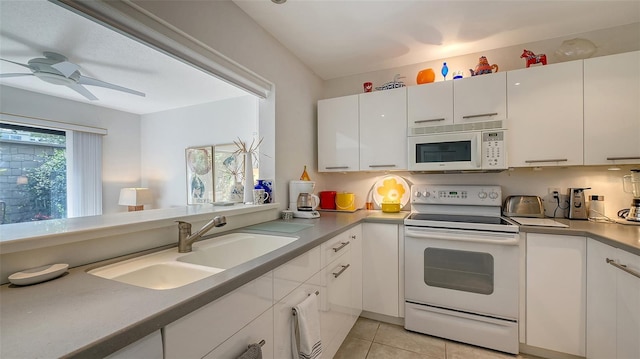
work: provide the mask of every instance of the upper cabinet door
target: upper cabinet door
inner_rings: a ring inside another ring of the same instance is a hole
[[[453,81],[443,81],[434,83],[408,87],[407,92],[407,97],[408,117],[407,115],[409,133],[415,127],[420,127],[453,124]]]
[[[556,64],[534,67],[507,72],[508,124],[508,142],[509,165],[513,167],[561,166],[583,164],[583,61],[574,61]]]
[[[359,162],[359,120],[358,95],[353,95],[323,100],[318,101],[318,172],[342,172],[359,171],[360,167]]]
[[[388,170],[406,170],[408,161],[407,154],[407,94],[406,87],[396,89],[372,92],[359,95],[360,115],[360,170],[365,171]]]
[[[584,60],[584,165],[633,164],[640,164],[640,51],[627,53]]]
[[[463,79],[453,80],[454,98],[454,124],[482,121],[505,120],[507,115],[506,76],[504,72],[481,75]]]

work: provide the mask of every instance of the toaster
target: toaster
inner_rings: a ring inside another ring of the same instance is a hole
[[[516,195],[512,196],[508,196],[505,200],[503,207],[503,215],[511,217],[525,217],[544,218],[544,209],[541,198],[537,196],[523,195]]]

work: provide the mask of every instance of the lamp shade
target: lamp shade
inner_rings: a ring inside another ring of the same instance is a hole
[[[118,205],[124,205],[129,206],[129,211],[138,210],[142,210],[144,204],[148,204],[152,203],[152,194],[149,188],[122,188],[120,192],[119,200]]]

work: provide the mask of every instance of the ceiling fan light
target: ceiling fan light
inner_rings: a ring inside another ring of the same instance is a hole
[[[288,0],[271,0],[273,3],[278,4],[283,4]]]
[[[72,85],[76,83],[73,79],[65,77],[62,75],[55,74],[44,72],[34,72],[34,75],[40,79],[48,83],[56,85],[62,85],[67,86]]]

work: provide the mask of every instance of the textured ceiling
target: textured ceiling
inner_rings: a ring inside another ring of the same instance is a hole
[[[280,6],[268,0],[233,0],[239,7],[312,69],[317,75],[326,80],[355,74],[381,70],[499,48],[633,23],[640,21],[640,1],[523,1],[509,0],[497,1],[363,0],[290,0]]]
[[[245,92],[129,38],[104,27],[59,6],[43,0],[15,1],[0,0],[0,58],[25,64],[32,58],[42,57],[43,50],[60,53],[79,66],[82,75],[140,91],[146,94],[145,98],[121,92],[94,86],[85,86],[100,100],[89,101],[69,88],[44,82],[34,76],[0,79],[0,84],[139,114],[149,113],[214,101],[247,94]],[[30,73],[29,69],[0,60],[0,73]]]

